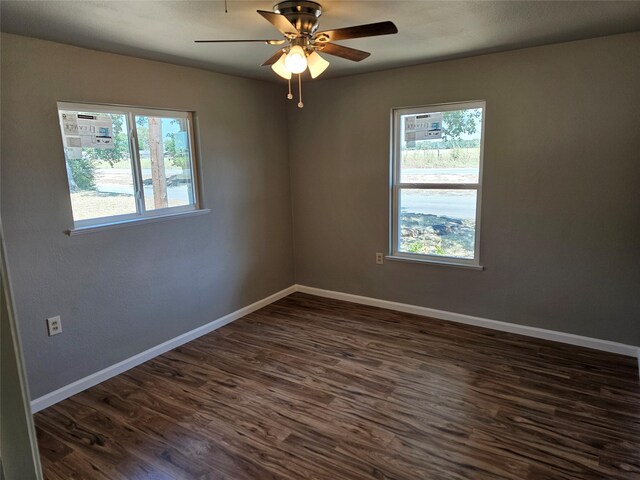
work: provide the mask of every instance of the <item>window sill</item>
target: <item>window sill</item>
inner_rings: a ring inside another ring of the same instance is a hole
[[[73,236],[126,227],[136,225],[159,222],[164,221],[187,217],[197,216],[207,214],[212,211],[209,209],[198,209],[190,211],[138,218],[123,220],[115,222],[79,227],[65,231],[69,236]]]
[[[410,257],[397,256],[393,255],[385,256],[385,259],[393,261],[397,261],[415,263],[425,264],[437,266],[444,266],[483,271],[484,267],[480,265],[473,265],[464,263],[460,263],[440,261],[428,259],[422,259]]]

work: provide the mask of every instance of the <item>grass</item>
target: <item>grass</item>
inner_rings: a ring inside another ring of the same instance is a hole
[[[136,205],[133,195],[100,192],[94,191],[80,191],[71,193],[71,199],[74,216],[74,220],[80,220],[103,217],[113,215],[119,215],[136,212]]]
[[[72,208],[75,221],[96,218],[127,214],[136,213],[136,205],[133,195],[92,191],[80,191],[71,193]],[[185,205],[179,200],[169,199],[169,207]],[[152,208],[153,203],[151,198],[151,205],[146,208]]]
[[[459,258],[473,258],[474,252],[475,230],[475,222],[443,216],[428,214],[410,213],[402,212],[401,221],[400,251],[421,254],[458,257]]]
[[[402,151],[402,166],[405,168],[455,168],[478,167],[479,161],[480,149],[476,147],[474,148],[467,148],[445,149],[439,150],[435,149],[423,150],[406,150]]]

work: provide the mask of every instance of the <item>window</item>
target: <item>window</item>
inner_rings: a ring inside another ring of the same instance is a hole
[[[485,101],[393,109],[392,196],[392,235],[391,248],[392,258],[415,260],[470,266],[479,266],[479,235]]]
[[[58,103],[58,108],[75,228],[102,226],[195,211],[198,207],[193,151],[192,120],[190,112],[169,111],[105,105]]]

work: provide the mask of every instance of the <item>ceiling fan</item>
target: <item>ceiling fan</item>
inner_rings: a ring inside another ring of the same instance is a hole
[[[329,67],[329,62],[320,56],[318,52],[339,57],[358,62],[370,56],[368,52],[332,43],[336,41],[398,33],[398,29],[392,21],[387,21],[324,31],[317,31],[320,17],[322,13],[322,6],[315,1],[284,1],[274,5],[273,12],[261,10],[256,11],[279,30],[284,38],[280,39],[254,40],[196,40],[195,43],[218,43],[261,42],[271,45],[284,45],[261,66],[270,66],[276,74],[289,81],[289,89],[288,98],[292,100],[291,83],[292,74],[297,74],[300,94],[298,107],[303,108],[301,93],[301,74],[308,69],[312,79],[317,77]]]

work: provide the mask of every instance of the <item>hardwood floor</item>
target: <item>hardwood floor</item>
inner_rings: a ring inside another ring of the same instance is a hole
[[[640,479],[640,390],[636,360],[627,357],[296,293],[225,327],[40,412],[35,416],[45,475],[47,479],[231,479],[236,480],[298,479],[493,479],[535,480],[576,479]]]

